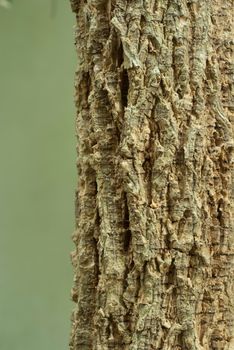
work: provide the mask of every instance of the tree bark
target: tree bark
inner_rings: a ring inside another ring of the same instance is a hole
[[[72,319],[71,350],[160,350],[221,350],[234,349],[232,334],[233,324],[233,236],[232,217],[233,207],[232,178],[233,133],[232,66],[232,0],[71,0],[72,8],[76,15],[76,43],[78,58],[75,99],[77,108],[76,126],[78,139],[77,151],[78,182],[76,196],[76,230],[73,237],[76,248],[72,255],[75,274],[72,298],[76,304]]]

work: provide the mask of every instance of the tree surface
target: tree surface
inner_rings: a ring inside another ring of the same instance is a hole
[[[232,170],[233,141],[232,58],[232,0],[71,0],[72,8],[76,15],[76,42],[78,62],[75,84],[75,99],[77,108],[76,129],[78,139],[77,148],[78,182],[76,196],[76,228],[73,238],[76,248],[72,255],[74,270],[74,284],[72,298],[76,304],[72,317],[71,350],[234,350],[232,334],[233,324],[233,236],[232,217],[233,209]]]

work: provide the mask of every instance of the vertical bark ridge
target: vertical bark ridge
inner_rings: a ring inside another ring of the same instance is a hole
[[[231,90],[231,1],[135,0],[79,0],[72,0],[72,8],[77,17],[76,40],[79,65],[76,78],[78,177],[76,210],[77,228],[74,237],[76,250],[72,255],[75,272],[73,298],[75,304],[70,349],[127,350],[231,350],[233,319],[230,275],[233,271],[232,184],[233,122],[233,110]]]

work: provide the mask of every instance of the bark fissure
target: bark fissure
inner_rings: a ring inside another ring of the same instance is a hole
[[[121,93],[122,101],[121,101],[123,108],[127,107],[128,101],[128,92],[129,86],[128,73],[126,69],[123,69],[120,76],[120,89]]]
[[[124,212],[124,227],[125,231],[124,236],[125,234],[124,241],[124,251],[127,253],[130,247],[131,241],[131,232],[129,224],[129,212],[128,207],[126,193],[123,200],[125,205]]]

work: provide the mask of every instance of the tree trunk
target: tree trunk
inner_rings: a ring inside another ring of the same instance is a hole
[[[72,8],[77,17],[76,36],[78,67],[76,78],[77,133],[78,139],[78,181],[76,197],[76,230],[73,237],[76,247],[72,257],[75,273],[72,297],[76,304],[72,319],[71,350],[95,350],[219,350],[234,349],[232,334],[233,322],[232,278],[233,274],[233,231],[231,218],[233,198],[232,189],[232,153],[234,146],[232,137],[233,107],[231,99],[232,23],[232,0],[71,0]]]

